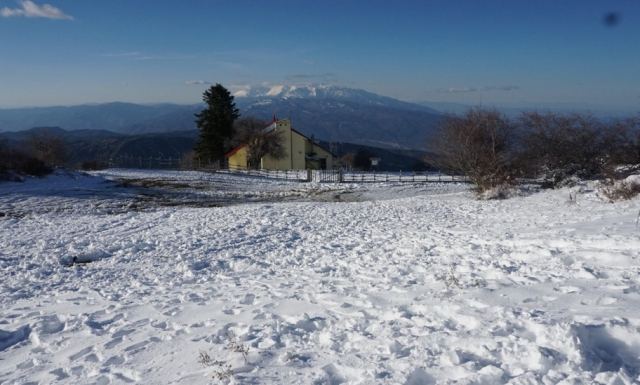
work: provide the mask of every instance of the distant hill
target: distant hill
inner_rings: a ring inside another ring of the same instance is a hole
[[[40,127],[17,132],[10,132],[0,133],[0,138],[8,141],[10,145],[20,148],[26,146],[26,142],[31,136],[46,133],[61,138],[65,142],[70,164],[78,164],[84,161],[93,160],[105,161],[111,159],[126,157],[137,158],[161,157],[166,158],[180,158],[186,153],[193,149],[197,138],[197,131],[187,131],[168,133],[157,133],[133,135],[127,135],[101,130],[81,130],[71,131],[62,129],[58,127]]]
[[[280,118],[291,118],[295,128],[310,136],[323,140],[356,143],[380,147],[415,149],[425,148],[427,138],[439,121],[441,114],[430,108],[359,90],[341,87],[325,86],[296,87],[292,86],[276,86],[267,88],[244,89],[236,93],[236,102],[243,116],[252,116],[270,121],[274,115]],[[187,105],[168,104],[154,105],[119,103],[58,107],[47,107],[8,109],[0,109],[0,132],[28,130],[33,127],[54,126],[72,131],[81,130],[100,130],[129,135],[190,131],[196,130],[194,114],[203,109],[201,104]]]
[[[110,159],[118,160],[129,159],[126,165],[137,166],[137,159],[144,159],[160,157],[164,159],[171,158],[175,160],[180,159],[194,147],[198,136],[197,130],[189,131],[127,135],[101,130],[65,130],[58,127],[37,127],[28,130],[13,132],[0,133],[0,141],[6,140],[12,147],[25,148],[30,137],[36,135],[49,134],[64,140],[69,159],[69,164],[78,165],[84,161],[97,160],[106,162]],[[361,150],[365,150],[374,156],[379,157],[381,161],[378,170],[421,170],[425,168],[423,161],[425,152],[416,150],[388,149],[349,143],[321,142],[326,148],[331,148],[338,157],[350,153],[354,154]]]
[[[67,130],[106,130],[119,133],[133,134],[190,130],[195,130],[194,114],[202,108],[198,105],[179,105],[173,104],[143,105],[128,103],[115,102],[103,104],[70,106],[21,108],[13,109],[0,109],[0,131],[20,131],[34,127],[51,126],[61,127]]]

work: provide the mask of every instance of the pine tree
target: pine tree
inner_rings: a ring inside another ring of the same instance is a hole
[[[219,84],[215,84],[203,93],[203,100],[206,104],[206,108],[196,115],[196,122],[200,132],[199,139],[195,149],[198,156],[202,162],[209,163],[223,160],[226,142],[234,135],[234,121],[240,116],[234,102],[234,98],[226,88]]]

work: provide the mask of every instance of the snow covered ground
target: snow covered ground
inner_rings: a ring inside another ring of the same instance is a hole
[[[640,199],[610,204],[589,187],[540,192],[502,201],[476,201],[465,185],[450,184],[408,185],[318,185],[196,173],[109,170],[91,175],[60,174],[41,180],[0,184],[0,384],[107,384],[111,383],[178,384],[242,383],[258,384],[640,384],[640,229],[636,223]],[[568,202],[569,193],[578,192],[576,201]]]

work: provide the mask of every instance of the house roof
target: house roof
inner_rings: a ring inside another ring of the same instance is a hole
[[[304,138],[308,140],[314,145],[320,148],[329,153],[334,157],[337,157],[333,152],[320,144],[320,143],[313,140],[304,134],[297,130],[292,127],[291,130]]]
[[[228,158],[234,155],[235,154],[244,147],[247,145],[245,144],[241,144],[232,149],[224,154],[225,158]]]

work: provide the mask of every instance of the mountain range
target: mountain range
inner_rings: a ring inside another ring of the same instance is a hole
[[[234,92],[236,102],[242,116],[251,116],[269,121],[275,116],[279,118],[290,118],[294,127],[309,136],[329,142],[346,142],[364,145],[401,149],[425,149],[427,136],[432,133],[442,116],[439,112],[426,106],[402,101],[363,90],[326,85],[306,86],[279,85],[267,87],[244,87]],[[196,130],[194,114],[203,108],[202,104],[185,105],[169,104],[144,105],[129,103],[115,102],[111,103],[68,106],[0,109],[0,132],[28,130],[34,127],[53,126],[69,130],[103,130],[125,135],[175,132]]]

